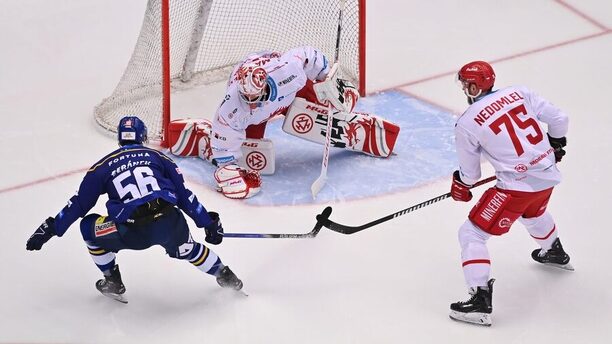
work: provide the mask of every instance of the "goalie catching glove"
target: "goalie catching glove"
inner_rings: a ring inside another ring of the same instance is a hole
[[[359,93],[356,87],[350,81],[337,78],[338,63],[334,64],[325,80],[314,84],[313,86],[318,102],[322,104],[328,103],[329,101],[334,108],[343,112],[350,113],[352,112],[359,98]]]
[[[218,191],[228,198],[239,199],[249,198],[255,195],[260,191],[261,183],[261,177],[257,171],[248,171],[235,164],[228,164],[217,169],[214,174],[215,179],[217,183]]]

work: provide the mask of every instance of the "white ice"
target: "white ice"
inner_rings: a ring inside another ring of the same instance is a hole
[[[77,188],[86,167],[117,146],[113,139],[100,133],[92,118],[92,107],[113,90],[128,60],[140,28],[146,1],[92,0],[3,0],[0,15],[0,108],[2,114],[0,200],[2,222],[0,260],[0,342],[71,343],[165,343],[188,342],[229,343],[610,343],[612,339],[612,274],[608,261],[612,238],[609,216],[611,205],[610,160],[612,115],[607,101],[612,93],[612,3],[598,0],[516,1],[408,1],[367,1],[367,88],[371,92],[396,88],[457,114],[465,108],[464,97],[453,81],[453,73],[466,61],[480,59],[492,61],[497,73],[497,85],[526,84],[571,115],[566,159],[560,165],[566,179],[554,192],[550,208],[576,271],[571,273],[536,265],[529,256],[535,244],[518,223],[509,234],[489,241],[495,282],[493,326],[485,329],[448,320],[449,303],[466,298],[456,233],[471,205],[446,200],[348,237],[325,230],[312,240],[266,239],[228,239],[214,249],[241,277],[250,296],[244,299],[221,290],[212,279],[184,262],[169,259],[159,247],[143,251],[122,251],[118,258],[131,302],[126,306],[100,296],[93,284],[100,277],[83,244],[76,224],[61,238],[54,238],[39,252],[26,252],[25,241],[43,219],[56,213]],[[256,207],[222,198],[207,186],[189,183],[208,208],[220,211],[227,232],[309,232],[323,205]],[[448,191],[449,177],[380,197],[333,203],[332,220],[350,224],[362,224]],[[203,241],[203,231],[193,228],[194,236]],[[105,212],[101,201],[93,210]]]

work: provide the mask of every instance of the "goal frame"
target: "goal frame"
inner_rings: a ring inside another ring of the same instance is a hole
[[[162,0],[162,22],[161,24],[162,30],[161,34],[162,44],[162,116],[163,120],[161,146],[165,148],[169,146],[167,131],[167,126],[171,118],[171,95],[170,56],[170,26],[169,22],[170,16],[170,0]],[[366,56],[365,52],[366,46],[366,0],[359,0],[359,30],[358,34],[359,46],[359,92],[361,96],[365,96],[366,68]]]
[[[116,132],[116,123],[123,114],[142,114],[150,125],[149,138],[163,147],[169,147],[169,124],[173,119],[172,106],[177,112],[183,103],[177,99],[175,92],[201,86],[216,84],[226,79],[241,54],[246,55],[258,49],[269,49],[256,44],[229,52],[233,57],[218,64],[211,60],[209,65],[212,69],[201,69],[203,52],[209,52],[215,56],[216,50],[224,52],[224,46],[217,48],[217,39],[208,35],[220,28],[218,10],[224,6],[214,0],[191,0],[187,3],[180,0],[149,0],[140,34],[133,53],[123,74],[114,91],[94,108],[94,118],[101,127],[110,132]],[[351,0],[352,15],[350,21],[351,32],[342,38],[349,40],[353,44],[346,45],[342,53],[348,57],[343,67],[357,85],[360,94],[365,97],[366,67],[366,0]],[[297,24],[295,33],[278,32],[287,36],[294,46],[307,45],[322,49],[330,49],[327,43],[319,46],[319,38],[312,40],[303,34],[309,32],[299,28],[303,22],[287,17],[287,24],[295,20]],[[325,10],[320,17],[303,17],[309,18],[307,23],[316,23],[316,19],[321,19],[320,26],[325,28],[318,37],[335,37],[335,33],[327,32],[330,26],[329,15],[333,15],[335,1],[330,1],[329,9]],[[187,7],[193,16],[182,22],[177,20]],[[239,18],[249,12],[241,12],[235,15]],[[269,48],[283,50],[289,48],[284,43],[282,48]],[[306,6],[299,0],[295,0],[300,7]],[[263,16],[257,17],[266,20],[267,13],[263,12]],[[293,7],[281,6],[290,12]],[[253,25],[259,25],[261,21],[256,21]],[[273,46],[277,42],[271,37]],[[192,31],[185,31],[185,25]],[[328,0],[318,0],[326,4]],[[333,52],[325,50],[327,55]],[[250,5],[245,4],[245,10]]]

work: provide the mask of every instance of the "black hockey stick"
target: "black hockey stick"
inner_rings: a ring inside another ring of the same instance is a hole
[[[331,207],[326,207],[322,213],[317,216],[317,224],[321,223],[326,227],[333,231],[344,234],[352,234],[382,223],[424,207],[445,199],[451,197],[451,193],[450,192],[436,197],[391,214],[368,223],[360,226],[349,226],[337,223],[329,219],[329,214],[331,214]],[[479,186],[492,181],[496,179],[495,175],[479,181],[472,186],[472,188]]]
[[[332,211],[331,207],[327,207],[321,214],[317,215],[317,222],[314,227],[309,233],[299,234],[272,234],[250,233],[224,233],[224,238],[290,238],[294,239],[307,238],[315,238],[323,226],[323,221],[327,221]]]

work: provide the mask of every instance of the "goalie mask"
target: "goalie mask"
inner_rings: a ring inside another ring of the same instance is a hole
[[[121,119],[119,123],[117,131],[118,133],[118,141],[120,146],[131,144],[142,144],[148,141],[147,132],[147,128],[142,120],[135,116],[126,116]]]
[[[255,104],[265,100],[266,96],[266,83],[268,75],[264,68],[254,63],[248,63],[248,62],[239,67],[236,77],[236,80],[240,97],[244,101],[248,104]]]
[[[484,93],[491,91],[495,81],[495,72],[489,63],[482,61],[473,61],[463,66],[457,74],[457,79],[461,84],[461,86],[468,99],[474,100]],[[469,90],[470,85],[475,85],[478,90],[476,95],[471,94]]]

